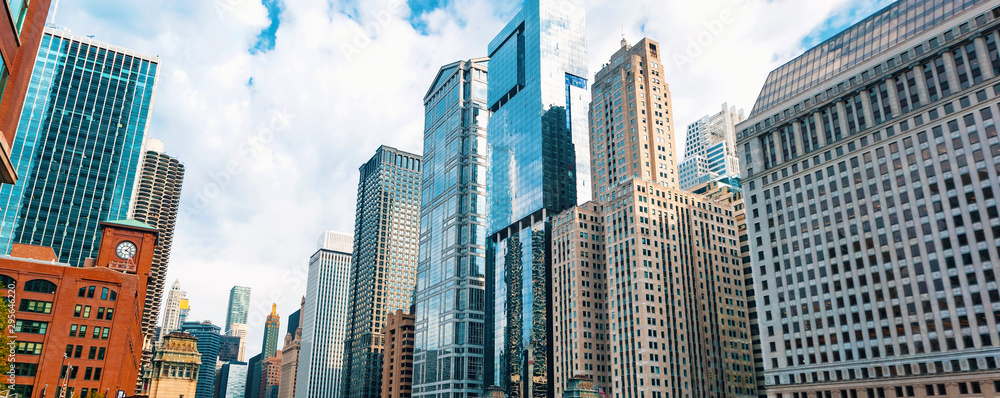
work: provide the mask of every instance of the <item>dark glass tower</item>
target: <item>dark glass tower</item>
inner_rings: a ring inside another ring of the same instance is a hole
[[[60,31],[47,28],[42,38],[23,108],[11,156],[20,180],[17,184],[0,186],[0,252],[9,254],[12,243],[52,246],[60,260],[81,267],[86,258],[95,256],[100,240],[99,222],[103,220],[126,219],[134,196],[142,147],[155,88],[159,59]]]
[[[216,369],[220,346],[220,332],[221,328],[212,324],[208,321],[203,322],[186,322],[181,325],[181,330],[191,334],[198,338],[197,346],[202,358],[198,379],[195,398],[212,398],[214,389]]]
[[[351,269],[346,338],[344,345],[343,398],[377,398],[380,392],[385,317],[399,308],[407,312],[412,304],[417,258],[418,221],[420,204],[422,157],[382,145],[373,157],[360,168],[360,179],[358,188],[353,255]]]
[[[488,107],[493,113],[489,121],[488,140],[490,149],[489,236],[487,240],[486,305],[486,384],[498,384],[511,398],[550,397],[554,394],[551,344],[551,271],[549,217],[590,198],[590,181],[587,118],[588,107],[585,26],[585,12],[564,0],[527,0],[523,8],[489,44]]]

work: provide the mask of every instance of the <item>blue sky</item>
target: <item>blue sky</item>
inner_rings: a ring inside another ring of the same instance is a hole
[[[422,153],[423,95],[440,66],[461,59],[484,56],[488,42],[519,7],[511,2],[480,0],[332,0],[174,0],[162,2],[62,0],[56,22],[79,34],[160,57],[160,72],[148,136],[165,142],[167,153],[180,159],[187,166],[181,208],[167,280],[179,279],[192,303],[191,318],[223,323],[228,290],[235,284],[252,287],[248,356],[259,350],[264,319],[274,302],[283,318],[296,309],[305,290],[305,265],[322,230],[353,231],[357,169],[382,144]],[[673,100],[674,130],[684,132],[687,124],[727,103],[749,111],[768,72],[841,28],[885,4],[853,0],[793,0],[769,1],[719,0],[710,2],[670,1],[573,0],[587,9],[589,60],[591,76],[618,47],[623,32],[632,44],[646,35],[660,42]],[[674,148],[680,153],[684,136],[676,136]]]

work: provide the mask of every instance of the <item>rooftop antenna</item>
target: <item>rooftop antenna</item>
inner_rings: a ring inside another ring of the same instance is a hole
[[[627,41],[625,38],[624,25],[621,25],[621,35],[622,37],[621,42],[621,46],[622,48],[626,48],[628,46]]]

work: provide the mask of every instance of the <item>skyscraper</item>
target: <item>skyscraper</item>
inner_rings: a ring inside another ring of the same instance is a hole
[[[226,335],[240,337],[241,341],[240,346],[239,360],[244,362],[248,328],[247,321],[250,302],[251,288],[240,286],[234,286],[230,292],[226,324]]]
[[[300,321],[305,311],[305,306],[306,300],[303,295],[300,305],[300,309],[289,316],[288,329],[284,339],[281,358],[282,357],[278,398],[294,398],[296,389],[302,338],[303,333]]]
[[[587,61],[585,15],[583,10],[564,0],[527,0],[520,11],[489,44],[490,68],[487,103],[490,112],[488,141],[490,149],[488,232],[485,273],[486,295],[485,384],[499,384],[511,398],[530,396],[552,397],[553,391],[550,382],[553,378],[551,343],[551,270],[549,217],[591,197],[591,183],[587,119]]]
[[[415,296],[417,344],[414,348],[413,396],[444,394],[472,395],[481,393],[483,374],[485,232],[486,228],[486,128],[490,113],[486,110],[487,78],[487,58],[478,58],[442,66],[423,100],[426,112],[422,183],[426,189],[421,206],[420,243]],[[454,371],[437,372],[445,367]]]
[[[166,303],[164,307],[162,325],[158,342],[162,342],[163,337],[180,328],[181,323],[184,323],[180,320],[181,310],[181,304],[182,300],[186,301],[186,292],[180,289],[179,280],[175,280],[167,296]]]
[[[739,176],[739,163],[735,144],[736,140],[735,125],[745,119],[743,110],[723,104],[721,111],[712,115],[707,115],[688,126],[687,131],[684,160],[680,164],[680,188],[687,190],[716,179]]]
[[[147,142],[133,212],[133,218],[157,228],[160,232],[143,314],[143,331],[152,338],[152,331],[156,324],[160,309],[164,280],[167,270],[173,234],[179,203],[184,171],[184,167],[178,160],[163,153],[163,143],[150,138]]]
[[[246,363],[240,362],[229,362],[222,365],[219,372],[219,380],[216,393],[217,398],[244,398],[248,369]]]
[[[0,57],[0,142],[0,184],[14,184],[19,177],[15,172],[15,165],[11,162],[10,151],[14,143],[19,119],[34,67],[39,44],[44,30],[45,22],[50,5],[50,0],[8,2],[8,14],[12,19],[10,24],[4,24],[0,31],[0,52],[6,56]]]
[[[382,369],[382,385],[381,398],[408,398],[412,396],[413,367],[414,327],[414,316],[403,310],[397,310],[393,313],[388,315],[385,328],[385,346]]]
[[[78,267],[96,254],[100,234],[99,221],[126,219],[133,199],[142,146],[154,93],[159,59],[61,31],[45,28],[17,131],[17,138],[11,149],[11,161],[20,179],[16,185],[0,185],[0,252],[9,253],[12,243],[34,244],[52,247],[60,259]]]
[[[219,362],[239,362],[240,349],[241,345],[241,339],[237,336],[220,336]]]
[[[276,311],[276,302],[272,306],[272,310],[265,320],[265,329],[262,347],[262,351],[264,359],[276,356],[278,339],[280,330],[280,317]]]
[[[348,316],[348,300],[351,263],[354,240],[352,234],[330,231],[325,231],[318,240],[318,250],[311,256],[308,271],[307,291],[301,317],[301,348],[298,361],[295,388],[292,392],[296,398],[340,398],[342,393],[342,376],[346,323],[336,320],[346,320]]]
[[[1000,66],[997,50],[1000,9],[996,1],[934,1],[903,0],[893,3],[771,72],[747,120],[737,126],[758,312],[767,396],[795,396],[825,390],[834,396],[954,396],[992,393],[1000,379],[997,363],[1000,358],[1000,299],[996,276],[1000,269],[1000,217],[995,199],[1000,182],[1000,144],[996,127]]]
[[[186,322],[181,325],[181,330],[190,334],[197,338],[197,346],[198,350],[201,355],[201,363],[197,379],[197,392],[194,398],[212,398],[214,388],[219,346],[220,327],[214,325],[209,321],[202,322]]]
[[[380,392],[384,324],[386,316],[397,309],[408,310],[412,303],[416,272],[421,186],[421,156],[405,152],[382,145],[370,160],[360,167],[355,224],[354,245],[350,276],[350,290],[344,358],[343,385],[345,398],[375,398]]]

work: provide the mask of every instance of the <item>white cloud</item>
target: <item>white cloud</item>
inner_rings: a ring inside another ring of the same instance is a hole
[[[275,300],[283,318],[298,308],[299,299],[305,292],[305,263],[321,230],[353,231],[357,169],[381,143],[420,153],[422,145],[423,95],[440,65],[485,54],[490,39],[516,10],[516,5],[482,0],[457,0],[442,8],[420,16],[422,32],[410,25],[411,11],[398,0],[367,0],[352,4],[314,0],[284,0],[275,49],[254,55],[248,51],[268,22],[266,8],[253,0],[181,0],[162,2],[105,1],[79,2],[63,0],[57,21],[79,33],[162,58],[150,135],[166,142],[166,151],[187,165],[182,204],[186,216],[178,223],[167,281],[179,278],[192,304],[191,319],[223,323],[229,288],[237,284],[254,288],[248,354],[256,352],[262,339],[263,317]],[[645,35],[660,42],[665,55],[686,54],[691,62],[671,69],[665,78],[671,85],[677,131],[701,115],[713,112],[725,101],[749,111],[768,71],[801,51],[800,41],[850,0],[750,2],[734,1],[580,1],[587,7],[591,75],[618,48],[622,30],[632,44]],[[686,53],[701,35],[711,39],[696,56]],[[727,9],[733,17],[718,23]]]

